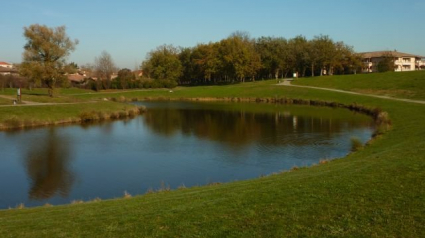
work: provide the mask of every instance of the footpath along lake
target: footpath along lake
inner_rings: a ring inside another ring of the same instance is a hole
[[[22,203],[27,207],[48,204],[67,204],[75,200],[87,201],[97,198],[106,199],[122,197],[125,191],[133,195],[146,193],[149,189],[157,190],[163,187],[177,188],[183,185],[187,187],[254,178],[289,169],[295,166],[307,166],[318,163],[322,159],[342,157],[351,151],[351,137],[357,137],[364,143],[371,139],[374,127],[372,118],[344,109],[336,109],[321,107],[249,103],[201,102],[137,102],[148,109],[144,115],[122,121],[112,121],[95,124],[59,126],[15,131],[0,131],[0,209],[12,208]]]

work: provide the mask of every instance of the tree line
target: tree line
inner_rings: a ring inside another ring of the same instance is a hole
[[[328,36],[321,35],[309,40],[303,36],[298,36],[291,39],[280,37],[262,37],[254,39],[244,32],[235,32],[228,37],[218,42],[211,42],[207,44],[199,44],[194,47],[176,47],[172,45],[161,45],[147,54],[147,58],[141,65],[145,77],[157,80],[167,80],[174,81],[181,85],[194,84],[213,84],[252,81],[259,79],[281,78],[292,77],[295,72],[298,77],[340,74],[354,74],[362,68],[361,56],[355,53],[352,47],[342,42],[336,42]]]
[[[66,64],[66,59],[76,47],[78,40],[73,40],[67,35],[65,26],[50,28],[44,25],[35,24],[24,28],[24,36],[27,41],[24,47],[23,61],[19,68],[20,75],[28,79],[28,86],[46,86],[49,90],[49,96],[53,95],[54,88],[58,86],[70,86],[66,76],[81,70],[89,73],[83,83],[84,87],[97,90],[114,88],[119,89],[131,88],[174,87],[178,84],[188,85],[234,83],[263,79],[292,77],[295,72],[296,77],[356,73],[362,66],[361,56],[355,53],[352,47],[342,42],[336,42],[329,37],[322,35],[309,39],[303,36],[299,36],[289,39],[281,37],[269,37],[251,38],[247,32],[235,32],[228,37],[217,42],[212,42],[205,44],[199,44],[193,47],[176,47],[172,45],[162,45],[149,52],[140,67],[144,76],[136,75],[129,69],[118,70],[109,54],[105,50],[100,56],[95,58],[94,64],[90,64],[80,67],[74,63]],[[11,80],[2,78],[1,83],[3,87],[5,83],[22,85],[22,81],[15,79]]]

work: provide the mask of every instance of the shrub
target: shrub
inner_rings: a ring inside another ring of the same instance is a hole
[[[98,113],[97,113],[93,111],[89,112],[84,112],[80,113],[80,115],[79,116],[82,122],[87,122],[92,121],[99,120],[99,116]]]
[[[353,137],[349,140],[351,140],[351,151],[354,152],[358,151],[363,148],[363,145],[359,138],[355,137]]]
[[[11,117],[7,119],[3,122],[6,127],[13,128],[21,127],[23,123],[18,117],[14,116]]]
[[[119,114],[119,118],[125,118],[129,116],[127,115],[129,115],[127,111],[120,111]]]
[[[141,106],[138,108],[140,113],[146,112],[147,110],[148,109],[144,106]]]

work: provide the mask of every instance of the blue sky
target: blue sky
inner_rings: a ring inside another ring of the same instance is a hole
[[[37,23],[51,27],[65,25],[69,36],[74,39],[78,39],[80,43],[68,59],[80,65],[94,62],[94,58],[104,50],[110,53],[118,66],[133,69],[142,62],[147,52],[163,44],[188,47],[194,46],[198,43],[205,43],[219,41],[235,31],[246,31],[256,38],[262,36],[280,36],[288,38],[301,35],[311,38],[316,35],[328,35],[336,41],[343,41],[359,52],[381,50],[396,50],[425,56],[425,16],[425,0],[396,1],[392,0],[316,0],[263,0],[259,1],[225,0],[158,0],[154,1],[136,0],[109,1],[93,0],[56,1],[40,0],[16,0],[10,1],[0,0],[1,11],[0,18],[0,61],[20,63],[25,41],[22,27]]]

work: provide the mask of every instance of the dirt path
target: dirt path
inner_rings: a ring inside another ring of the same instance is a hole
[[[31,105],[44,105],[45,103],[34,102],[30,101],[22,101],[22,104],[10,105],[1,105],[4,106],[14,106]],[[16,97],[12,96],[0,95],[1,98],[7,99],[12,101],[12,102],[17,99]]]
[[[419,100],[405,99],[401,98],[397,98],[386,96],[385,96],[370,94],[361,93],[348,91],[335,89],[329,88],[325,88],[309,86],[293,85],[290,81],[286,80],[281,83],[275,85],[282,86],[286,86],[304,88],[314,89],[321,90],[336,92],[356,95],[367,96],[377,98],[390,100],[397,101],[407,102],[412,103],[425,104],[425,101]]]

